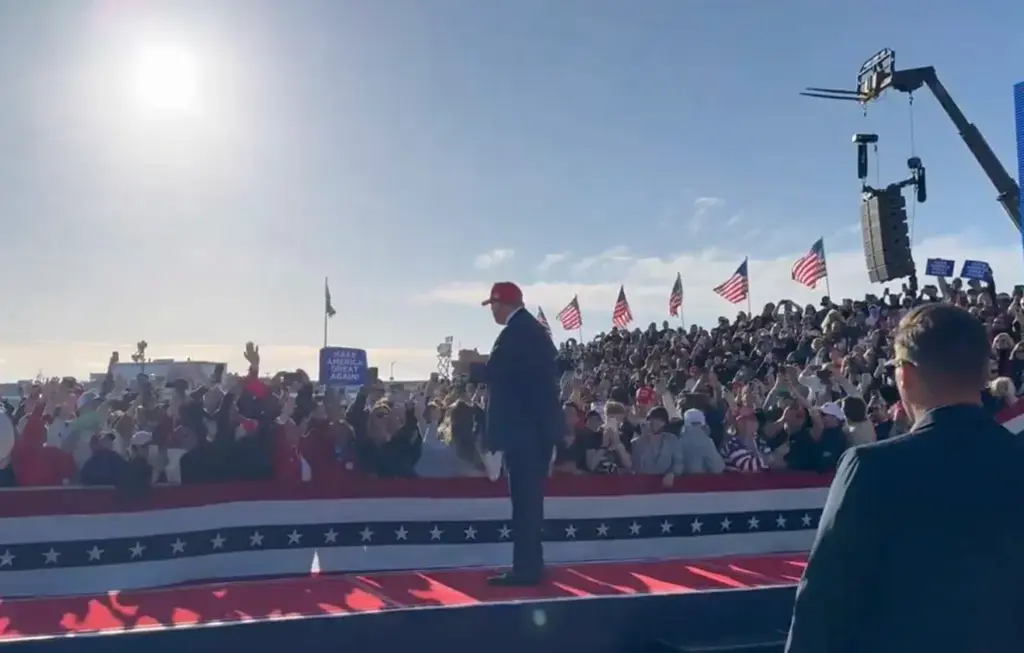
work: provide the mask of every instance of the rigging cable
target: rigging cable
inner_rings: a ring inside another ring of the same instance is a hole
[[[873,151],[876,164],[875,174],[876,179],[875,188],[881,188],[880,175],[880,170],[881,160],[879,154],[878,145],[877,140],[873,145]]]
[[[872,146],[872,153],[874,154],[875,166],[875,187],[880,189],[880,173],[881,161],[878,148],[878,142],[876,139]],[[863,111],[863,118],[867,121],[868,112],[866,103],[862,103]]]
[[[915,122],[913,94],[908,94],[909,100],[909,125],[910,147],[910,157],[916,157],[915,128]],[[917,203],[917,194],[914,192],[909,222],[910,224],[910,242],[913,246],[914,238],[914,232]]]

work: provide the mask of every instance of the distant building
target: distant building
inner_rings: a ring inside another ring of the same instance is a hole
[[[14,382],[12,383],[0,383],[0,399],[5,399],[9,401],[17,401],[20,397],[20,389],[22,382]]]
[[[469,376],[470,365],[476,363],[485,363],[489,360],[489,355],[481,354],[475,349],[469,350],[459,350],[457,358],[452,361],[452,374],[453,378],[465,377]]]
[[[116,378],[123,378],[127,380],[135,379],[139,374],[143,374],[154,377],[159,381],[167,381],[182,378],[196,382],[205,382],[213,378],[215,370],[218,366],[223,366],[226,371],[226,363],[221,363],[209,361],[195,361],[191,360],[179,361],[172,359],[155,359],[144,363],[130,362],[120,362],[113,365],[111,370]],[[93,375],[98,376],[102,381],[104,374]]]

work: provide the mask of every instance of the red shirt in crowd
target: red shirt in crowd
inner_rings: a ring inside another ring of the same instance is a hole
[[[29,415],[22,433],[17,437],[11,455],[11,463],[15,478],[20,487],[60,486],[71,482],[75,474],[76,466],[72,455],[59,448],[46,445],[46,429],[50,419],[43,413],[44,407],[41,403],[34,407]]]

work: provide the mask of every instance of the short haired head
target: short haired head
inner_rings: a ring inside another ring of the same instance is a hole
[[[930,303],[915,308],[905,315],[899,324],[894,339],[894,346],[897,386],[905,406],[913,413],[955,403],[980,403],[980,391],[988,381],[990,346],[985,328],[977,318],[961,308],[945,303]]]
[[[848,396],[842,400],[842,409],[847,422],[852,424],[863,422],[867,420],[867,406],[865,402],[862,398],[854,396]]]
[[[482,302],[482,306],[490,306],[493,317],[498,324],[504,325],[515,310],[523,307],[523,295],[521,290],[514,282],[497,282],[493,284],[489,298]]]

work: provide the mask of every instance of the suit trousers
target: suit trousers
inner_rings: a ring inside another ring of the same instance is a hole
[[[550,449],[542,447],[524,449],[505,451],[505,463],[507,468],[512,508],[513,573],[531,578],[537,578],[542,574],[544,565],[543,552],[544,494],[550,459]]]

